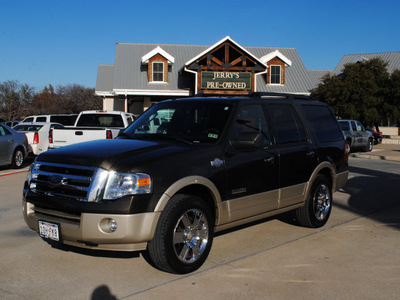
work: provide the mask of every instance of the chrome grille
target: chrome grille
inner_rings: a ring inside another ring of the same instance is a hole
[[[35,193],[40,193],[49,196],[53,196],[69,198],[81,201],[97,201],[101,195],[104,189],[104,181],[108,176],[104,176],[105,170],[97,168],[81,166],[36,162],[32,165],[29,183],[30,190]]]

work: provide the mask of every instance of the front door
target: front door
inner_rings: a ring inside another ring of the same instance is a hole
[[[279,194],[278,189],[278,158],[276,149],[271,147],[270,136],[267,127],[267,123],[262,105],[258,104],[246,105],[239,108],[230,135],[230,140],[234,140],[247,133],[261,133],[263,141],[260,147],[245,148],[241,149],[233,148],[226,154],[227,188],[225,195],[225,199],[230,201],[230,209],[232,217],[231,221],[251,215],[254,215],[276,209]]]

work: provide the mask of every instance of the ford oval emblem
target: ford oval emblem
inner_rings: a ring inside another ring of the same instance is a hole
[[[50,183],[54,185],[60,185],[63,181],[63,177],[58,175],[54,175],[50,176],[48,180],[49,182]]]

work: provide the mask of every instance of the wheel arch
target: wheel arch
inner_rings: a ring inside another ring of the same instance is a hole
[[[23,156],[23,160],[25,160],[26,156],[26,152],[25,148],[21,145],[17,145],[11,155],[10,162],[11,166],[13,166],[14,162],[15,153],[19,150],[22,152]]]
[[[312,184],[317,176],[319,174],[323,175],[327,178],[331,185],[332,193],[335,192],[336,182],[336,171],[334,167],[331,163],[327,162],[322,162],[322,163],[318,165],[312,174],[308,182],[305,194],[305,200],[308,195],[310,191]]]
[[[219,192],[216,186],[208,179],[204,177],[200,176],[189,176],[179,180],[171,185],[163,194],[157,204],[155,208],[155,212],[162,212],[172,197],[177,194],[190,194],[200,196],[207,204],[211,209],[216,224],[218,224],[218,220],[220,219],[220,211],[219,207],[221,202],[221,197]]]

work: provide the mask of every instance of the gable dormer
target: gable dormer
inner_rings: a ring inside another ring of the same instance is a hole
[[[173,64],[175,60],[173,56],[172,56],[160,47],[159,46],[154,49],[141,58],[142,64],[148,64],[148,83],[168,83],[168,74],[169,66]]]
[[[268,66],[268,69],[266,79],[266,84],[277,85],[285,85],[285,71],[287,66],[291,66],[292,62],[278,50],[276,50],[262,57],[260,60]]]

